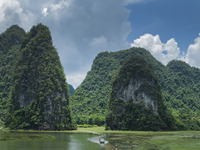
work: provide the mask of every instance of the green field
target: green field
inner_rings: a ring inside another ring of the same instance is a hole
[[[131,150],[137,149],[142,150],[199,150],[200,148],[200,131],[178,131],[160,132],[156,132],[148,131],[150,132],[144,131],[105,131],[103,127],[97,127],[93,128],[80,128],[77,130],[81,131],[90,132],[94,132],[103,134],[108,141],[112,144],[115,145],[117,144],[120,149]]]

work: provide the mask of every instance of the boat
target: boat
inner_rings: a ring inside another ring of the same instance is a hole
[[[104,144],[105,142],[104,138],[99,138],[99,140],[100,144]]]

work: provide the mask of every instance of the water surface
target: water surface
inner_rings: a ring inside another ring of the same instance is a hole
[[[39,133],[6,133],[7,134],[12,134],[10,135],[4,135],[6,134],[4,133],[0,133],[0,150],[115,150],[115,149],[112,145],[107,142],[106,144],[99,144],[98,141],[97,135],[86,133],[53,133],[49,134],[45,133],[37,134]],[[7,136],[6,137],[10,136],[11,138],[5,138],[5,141],[3,137],[3,136]]]

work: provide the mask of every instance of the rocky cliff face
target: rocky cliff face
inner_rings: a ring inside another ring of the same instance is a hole
[[[116,52],[103,52],[97,55],[97,56],[94,60],[91,70],[88,72],[86,77],[79,87],[77,88],[75,92],[72,96],[71,99],[72,105],[72,109],[76,117],[76,121],[80,124],[88,123],[90,119],[91,121],[92,119],[95,124],[95,120],[99,120],[99,115],[102,119],[101,124],[97,124],[100,125],[104,125],[108,100],[109,99],[109,95],[111,91],[111,85],[113,76],[126,60],[131,56],[145,56],[146,60],[147,60],[152,63],[155,63],[157,67],[158,66],[165,67],[154,58],[152,56],[149,52],[144,49],[140,48],[130,48],[132,49],[123,50]]]
[[[144,84],[148,84],[154,87],[158,86],[156,81],[154,80],[156,79],[152,79],[152,81],[147,81],[140,79],[141,80],[133,79],[132,76],[128,84],[126,85],[121,85],[121,88],[118,89],[118,91],[116,91],[116,99],[119,99],[125,102],[125,103],[130,102],[137,105],[138,104],[145,105],[143,106],[147,109],[153,110],[151,111],[155,114],[159,113],[158,112],[158,106],[157,101],[153,99],[150,92],[146,90],[147,91],[141,91]]]
[[[128,59],[123,65],[120,69],[115,78],[112,85],[112,89],[110,97],[109,106],[109,112],[107,116],[106,121],[107,129],[118,130],[156,130],[173,129],[173,119],[170,113],[167,113],[166,107],[164,105],[159,84],[156,78],[150,65],[145,61],[143,57],[135,56]]]
[[[9,103],[9,108],[6,123],[8,127],[16,129],[20,128],[25,129],[38,129],[53,130],[74,129],[75,127],[71,116],[71,112],[69,106],[69,93],[63,69],[57,52],[53,46],[51,37],[49,29],[45,26],[41,24],[37,25],[39,26],[34,26],[28,34],[26,38],[22,44],[20,51],[20,55],[18,60],[14,69],[13,78],[13,86]]]

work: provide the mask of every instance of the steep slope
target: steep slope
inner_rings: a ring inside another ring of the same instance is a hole
[[[119,71],[116,75],[112,84],[112,88],[110,97],[109,102],[109,112],[106,119],[106,123],[107,129],[116,130],[170,130],[175,129],[175,121],[172,116],[167,110],[164,104],[162,97],[160,86],[152,68],[144,59],[143,57],[137,56],[133,56],[126,61],[119,70]]]
[[[24,30],[18,26],[17,25],[13,25],[0,35],[0,78],[0,123],[1,125],[1,120],[3,120],[5,116],[5,107],[8,100],[12,84],[11,80],[11,76],[16,59],[18,57],[19,49],[20,51],[20,46],[26,34]]]
[[[173,113],[179,118],[191,129],[198,129],[200,124],[200,117],[199,119],[200,111],[200,92],[199,94],[200,88],[200,69],[192,67],[189,66],[189,65],[182,61],[172,60],[174,61],[169,62],[167,66],[166,67],[169,71],[169,75],[165,82],[165,86],[163,86],[163,91],[166,102],[169,107],[172,108]]]
[[[151,54],[144,49],[140,48],[131,48],[131,49],[119,51],[117,52],[103,52],[98,55],[95,59],[92,66],[91,71],[89,71],[85,79],[82,83],[76,90],[72,97],[72,107],[73,111],[76,116],[76,119],[77,123],[82,124],[84,123],[95,124],[101,125],[105,123],[105,119],[107,104],[108,98],[109,100],[109,95],[111,88],[112,79],[114,75],[119,68],[124,62],[127,59],[131,56],[144,56],[146,59],[148,63],[149,61],[152,65],[153,64],[154,68],[157,68],[158,75],[159,77],[160,72],[164,72],[164,66],[154,58],[153,58]]]
[[[31,29],[26,38],[22,44],[20,51],[20,55],[15,66],[13,74],[13,87],[11,93],[6,121],[6,126],[7,126],[13,129],[38,129],[51,130],[70,129],[74,129],[75,127],[71,116],[71,112],[69,106],[69,93],[68,88],[63,70],[58,54],[56,50],[52,45],[52,40],[49,29],[45,25],[39,24]]]

